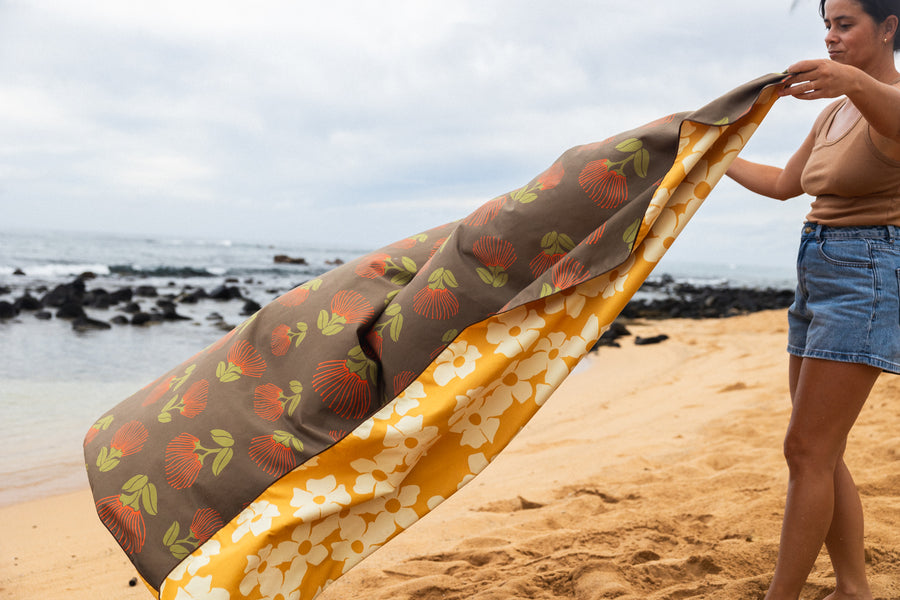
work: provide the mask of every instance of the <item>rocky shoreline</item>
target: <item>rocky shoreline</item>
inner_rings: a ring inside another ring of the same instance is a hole
[[[230,330],[236,323],[229,323],[215,308],[226,304],[240,316],[249,316],[260,308],[260,304],[241,290],[239,281],[230,278],[209,290],[195,286],[186,286],[177,292],[165,289],[150,285],[122,285],[111,291],[99,286],[88,287],[93,276],[86,274],[52,287],[40,285],[17,290],[0,284],[0,320],[14,321],[28,315],[39,320],[63,319],[71,322],[75,331],[108,330],[118,326],[148,326],[156,323],[178,321],[193,321],[201,317],[184,315],[181,311],[204,302],[212,302],[212,311],[202,318],[224,331]],[[605,333],[598,345],[615,345],[617,338],[628,335],[624,322],[635,319],[699,318],[725,318],[764,310],[785,308],[791,304],[794,294],[792,290],[768,288],[759,289],[718,285],[698,285],[676,282],[666,274],[657,279],[647,281],[642,289],[646,297],[632,299],[622,312],[616,324]],[[665,335],[653,338],[634,340],[638,345],[664,341]],[[266,290],[273,294],[280,294],[279,290]]]

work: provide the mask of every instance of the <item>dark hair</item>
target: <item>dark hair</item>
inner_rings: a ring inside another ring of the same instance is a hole
[[[870,17],[878,24],[882,23],[891,15],[897,16],[900,20],[900,0],[855,0]],[[893,48],[895,52],[900,50],[900,32],[895,32]],[[820,0],[819,7],[819,13],[824,19],[825,13],[825,4],[826,0]]]

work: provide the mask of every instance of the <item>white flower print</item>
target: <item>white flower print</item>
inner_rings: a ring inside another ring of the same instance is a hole
[[[232,542],[237,542],[250,532],[253,536],[258,536],[271,528],[272,519],[281,515],[276,505],[264,500],[259,502],[254,502],[241,512],[236,519],[238,526],[232,534]]]
[[[387,426],[384,438],[384,444],[385,448],[400,450],[404,457],[406,464],[411,464],[437,440],[440,432],[438,428],[434,426],[423,427],[424,417],[420,415],[415,417],[405,416],[396,422]]]
[[[625,284],[630,276],[630,269],[634,267],[635,257],[633,253],[624,263],[612,271],[608,277],[607,283],[602,295],[604,299],[609,298],[624,291]]]
[[[667,241],[671,244],[675,237],[675,231],[678,227],[678,217],[673,210],[667,208],[661,212],[656,222],[648,235],[643,242],[643,259],[651,263],[655,263],[659,262],[668,250]]]
[[[518,372],[523,378],[530,378],[542,371],[546,371],[544,378],[547,383],[560,382],[570,373],[569,362],[580,357],[583,353],[585,342],[579,335],[569,339],[565,332],[551,332],[536,344],[533,354],[528,358],[520,362]]]
[[[552,295],[546,298],[545,310],[549,314],[554,314],[564,310],[569,317],[576,318],[581,314],[585,305],[587,298],[592,297],[583,293],[580,285]]]
[[[230,600],[230,595],[228,591],[222,588],[212,588],[212,575],[200,578],[192,578],[183,588],[179,588],[173,600]]]
[[[398,479],[402,479],[405,468],[398,469],[403,463],[406,453],[393,448],[381,452],[372,459],[359,459],[351,462],[350,466],[361,475],[357,478],[353,488],[354,492],[359,495],[376,496],[391,492],[396,486]]]
[[[352,514],[347,517],[339,519],[340,534],[342,539],[332,545],[331,558],[336,561],[345,561],[343,569],[344,573],[357,564],[377,548],[381,542],[367,538],[365,534],[367,526],[365,520],[356,514]]]
[[[457,396],[457,405],[456,410],[449,421],[450,431],[461,434],[460,444],[474,448],[480,448],[486,444],[492,443],[501,423],[499,417],[511,404],[513,399],[508,395],[485,395],[482,387],[467,391],[466,396]]]
[[[463,378],[475,371],[475,361],[482,356],[476,345],[463,342],[454,342],[446,348],[438,357],[435,362],[436,366],[433,372],[433,377],[438,386],[444,386],[456,377]]]
[[[323,540],[331,533],[331,528],[319,527],[314,528],[309,524],[303,524],[293,530],[291,538],[296,543],[293,557],[290,562],[290,566],[284,574],[284,587],[288,590],[295,591],[301,589],[302,581],[311,565],[315,566],[320,564],[328,555],[328,551],[322,544]]]
[[[374,503],[378,508],[374,511],[377,515],[375,521],[368,526],[365,536],[373,542],[384,543],[399,531],[411,526],[420,517],[414,508],[420,493],[420,487],[411,485],[407,485],[400,489],[397,493],[381,498],[376,499]]]
[[[500,401],[506,401],[510,403],[514,401],[521,403],[528,401],[533,395],[533,388],[531,383],[528,379],[537,375],[540,371],[536,373],[520,371],[520,368],[528,365],[523,365],[523,361],[510,363],[499,378],[496,385],[491,392],[491,396],[496,396],[495,400]]]
[[[306,489],[295,488],[290,505],[299,509],[295,511],[293,516],[305,522],[317,521],[323,517],[340,511],[351,502],[351,497],[344,485],[338,485],[335,476],[328,476],[318,480],[311,479],[306,481]]]
[[[284,574],[280,567],[290,562],[296,554],[298,544],[292,541],[287,541],[274,546],[270,544],[264,547],[255,555],[247,557],[247,565],[244,571],[245,575],[239,585],[240,592],[245,597],[258,587],[260,596],[264,598],[272,598],[286,591]]]
[[[544,319],[540,317],[536,311],[529,311],[523,306],[508,312],[499,315],[488,325],[486,336],[487,341],[497,346],[495,352],[511,358],[516,356],[531,346],[539,338],[541,329],[545,324]]]

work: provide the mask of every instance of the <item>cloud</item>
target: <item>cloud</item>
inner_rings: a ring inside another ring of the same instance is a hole
[[[526,182],[569,146],[600,139],[669,113],[696,108],[734,86],[803,58],[821,55],[821,27],[812,2],[792,12],[786,0],[766,0],[737,6],[717,0],[688,0],[647,5],[573,0],[525,4],[511,0],[438,2],[397,0],[369,3],[336,0],[326,3],[262,2],[135,2],[46,0],[0,4],[0,156],[3,160],[0,195],[10,227],[108,229],[126,232],[245,239],[294,239],[300,234],[317,243],[342,238],[377,245],[464,215],[480,203]],[[758,159],[783,161],[802,140],[820,106],[781,102],[746,151]],[[736,220],[765,217],[725,212]]]

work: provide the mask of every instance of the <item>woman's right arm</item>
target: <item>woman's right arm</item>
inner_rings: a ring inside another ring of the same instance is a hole
[[[798,196],[802,194],[801,175],[812,150],[815,135],[811,132],[800,147],[783,168],[776,167],[752,162],[738,157],[733,162],[725,174],[749,190],[761,195],[780,200],[784,200]]]

